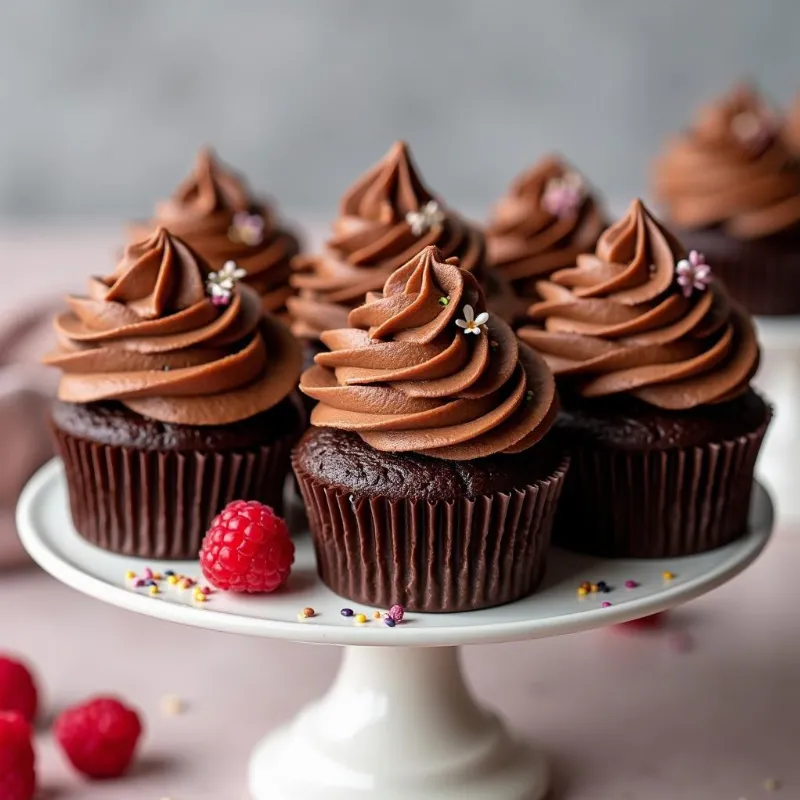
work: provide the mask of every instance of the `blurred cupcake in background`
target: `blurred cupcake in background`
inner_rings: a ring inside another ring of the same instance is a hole
[[[800,93],[798,93],[789,109],[787,110],[784,121],[784,135],[788,145],[796,157],[800,159]]]
[[[485,284],[487,277],[485,240],[482,232],[449,208],[426,187],[419,175],[406,142],[396,142],[384,158],[359,179],[340,200],[339,216],[332,224],[332,234],[321,253],[299,256],[293,262],[292,284],[298,294],[288,300],[293,332],[307,343],[309,359],[325,348],[320,343],[320,335],[326,330],[346,327],[349,312],[362,303],[366,292],[380,291],[390,274],[428,246],[436,245],[444,258],[457,257],[462,268]],[[499,294],[499,287],[494,286],[490,292],[492,296]]]
[[[300,250],[298,238],[278,221],[272,208],[267,202],[253,195],[243,178],[222,165],[209,148],[203,148],[198,154],[193,172],[175,191],[171,197],[157,204],[151,221],[131,225],[131,242],[145,237],[157,227],[162,226],[183,240],[214,270],[220,270],[229,260],[245,271],[244,282],[256,290],[262,298],[264,310],[285,317],[287,299],[291,293],[289,282],[291,260]]]
[[[607,216],[595,194],[582,175],[557,156],[548,156],[518,177],[511,185],[507,194],[495,205],[486,228],[489,262],[499,276],[511,285],[514,297],[513,322],[522,322],[529,304],[538,299],[535,287],[537,281],[547,277],[558,269],[574,265],[578,254],[593,251],[599,237],[607,224]]]
[[[776,114],[751,86],[739,86],[715,103],[700,110],[689,130],[669,141],[655,165],[654,192],[676,234],[690,248],[703,252],[732,294],[754,314],[775,315],[800,313],[800,166],[787,143]]]
[[[519,337],[540,353],[555,374],[563,408],[556,427],[572,459],[554,532],[555,543],[577,550],[610,557],[675,557],[720,547],[745,533],[755,464],[771,415],[770,407],[749,386],[759,364],[759,349],[751,318],[714,277],[715,264],[696,251],[689,251],[637,200],[601,237],[594,254],[579,255],[576,266],[558,271],[536,287],[543,299],[530,308],[532,324],[519,329]]]

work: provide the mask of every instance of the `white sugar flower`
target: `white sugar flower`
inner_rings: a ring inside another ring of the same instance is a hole
[[[456,319],[456,326],[463,328],[465,334],[471,333],[477,335],[481,333],[483,324],[484,325],[489,321],[489,314],[485,312],[480,313],[476,318],[474,314],[474,310],[471,305],[465,305],[463,309],[464,319]]]
[[[206,281],[206,289],[214,305],[223,306],[229,304],[234,286],[240,280],[246,276],[246,270],[237,267],[236,263],[231,260],[226,262],[218,272],[210,272]]]
[[[443,224],[445,220],[445,214],[437,202],[432,200],[428,202],[418,211],[411,211],[407,213],[405,218],[407,223],[410,227],[413,235],[420,236],[432,228]]]

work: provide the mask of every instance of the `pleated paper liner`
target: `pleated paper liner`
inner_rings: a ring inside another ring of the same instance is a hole
[[[724,282],[733,297],[744,305],[752,315],[788,315],[800,313],[800,233],[750,241],[736,240],[720,231],[688,231],[678,235],[687,247],[703,252],[713,274]]]
[[[228,503],[237,499],[259,500],[281,512],[285,479],[289,469],[291,448],[297,437],[295,431],[268,445],[242,451],[200,452],[153,451],[92,442],[66,433],[54,426],[53,431],[65,467],[73,524],[83,538],[103,549],[133,557],[175,559],[193,559],[197,557],[202,540],[214,516]]]
[[[696,447],[630,452],[601,447],[577,446],[571,448],[571,463],[553,533],[554,544],[573,550],[605,557],[658,558],[678,557],[708,551],[727,544],[744,534],[746,530],[756,460],[769,422],[768,418],[761,426],[749,434],[730,440]]]
[[[451,502],[430,503],[426,500],[392,500],[376,496],[357,499],[340,487],[326,485],[299,468],[296,458],[292,463],[306,504],[321,579],[336,593],[358,603],[382,608],[399,602],[409,610],[425,612],[459,612],[501,605],[534,593],[544,574],[555,510],[569,462],[566,456],[548,477],[511,494],[499,493]]]

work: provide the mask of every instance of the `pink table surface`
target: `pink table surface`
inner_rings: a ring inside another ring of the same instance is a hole
[[[794,591],[800,555],[800,536],[783,529],[756,565],[730,584],[672,614],[666,630],[632,634],[610,629],[536,642],[466,648],[464,657],[467,673],[478,695],[505,715],[525,736],[539,741],[554,761],[558,783],[552,800],[725,800],[800,797],[800,607]],[[34,569],[0,577],[0,646],[23,654],[39,668],[47,715],[96,692],[119,692],[140,708],[147,720],[147,734],[136,770],[122,781],[87,785],[66,767],[44,731],[39,736],[40,776],[46,800],[238,800],[245,797],[245,771],[249,752],[260,736],[289,717],[330,683],[340,655],[338,648],[274,642],[185,628],[113,608],[81,595]],[[174,693],[188,704],[184,714],[171,717],[161,713],[161,699]],[[779,793],[767,793],[762,785],[770,777],[782,781]]]
[[[525,735],[540,742],[552,758],[558,778],[553,800],[720,800],[800,797],[800,603],[795,596],[800,555],[800,532],[782,528],[762,559],[731,584],[671,615],[669,629],[633,635],[610,630],[522,644],[468,648],[465,653],[466,670],[478,694]],[[62,586],[36,569],[0,574],[0,649],[22,654],[38,667],[47,718],[66,705],[99,692],[118,692],[142,709],[149,729],[136,770],[121,782],[86,784],[66,767],[43,729],[38,738],[42,798],[49,800],[238,800],[245,797],[245,769],[251,748],[268,729],[283,722],[330,683],[340,655],[336,649],[241,638],[183,628],[102,605]],[[113,227],[23,229],[0,226],[0,268],[16,275],[13,294],[0,297],[0,312],[47,293],[80,288],[87,273],[108,271],[119,236]],[[189,706],[180,717],[163,716],[159,701],[166,694],[179,695]],[[770,793],[763,787],[766,779],[779,779],[781,790]]]

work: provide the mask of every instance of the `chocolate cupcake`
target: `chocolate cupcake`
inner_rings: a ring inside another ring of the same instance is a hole
[[[654,189],[677,235],[689,248],[704,252],[717,277],[724,280],[733,296],[753,314],[776,315],[800,313],[800,166],[787,145],[775,115],[753,89],[740,87],[699,114],[690,130],[669,143],[656,165]]]
[[[85,539],[105,549],[126,555],[154,558],[195,558],[210,521],[226,503],[238,498],[257,499],[279,509],[291,450],[301,431],[303,416],[291,397],[300,372],[300,346],[285,326],[263,310],[257,292],[237,282],[238,273],[214,272],[183,242],[160,228],[151,238],[129,246],[115,271],[107,277],[90,279],[87,296],[68,298],[69,309],[55,319],[59,347],[44,360],[63,371],[51,425],[65,468],[74,525]]]
[[[800,94],[798,94],[793,103],[788,110],[785,116],[783,127],[783,134],[788,146],[796,158],[800,158]]]
[[[486,229],[489,263],[512,288],[515,298],[514,323],[523,322],[529,304],[539,299],[535,291],[536,281],[546,278],[556,270],[573,265],[579,254],[593,251],[599,237],[607,225],[605,212],[583,177],[556,156],[548,156],[516,179],[505,196],[495,206]]]
[[[385,157],[354,184],[340,200],[340,217],[333,223],[333,233],[322,253],[295,258],[291,284],[297,289],[297,295],[288,301],[293,332],[308,343],[313,352],[322,350],[319,344],[321,332],[346,326],[348,313],[363,301],[365,293],[380,290],[393,272],[429,245],[436,245],[445,257],[458,257],[462,268],[482,282],[486,281],[486,249],[483,234],[442,203],[424,184],[418,174],[406,144],[398,141]],[[498,295],[502,289],[493,281],[491,295]]]
[[[755,463],[771,414],[769,407],[748,387],[759,363],[759,351],[751,319],[715,279],[700,253],[688,254],[637,199],[624,217],[603,233],[594,254],[578,256],[576,267],[559,271],[536,287],[544,299],[531,307],[531,318],[543,327],[521,327],[519,337],[541,353],[556,375],[564,406],[556,428],[573,458],[554,534],[557,543],[576,550],[612,557],[674,557],[723,546],[745,532]]]
[[[484,295],[473,277],[430,245],[389,276],[381,292],[369,292],[365,302],[349,314],[349,327],[322,333],[321,340],[328,349],[301,378],[301,390],[319,402],[312,413],[312,425],[293,452],[293,465],[308,512],[321,579],[338,594],[361,603],[386,607],[396,602],[417,611],[465,611],[510,602],[534,592],[543,575],[553,518],[568,459],[548,441],[541,442],[558,412],[553,377],[541,359],[518,341],[507,323],[486,314]]]
[[[220,270],[229,260],[245,271],[244,282],[257,291],[266,311],[285,317],[287,299],[292,293],[289,282],[291,260],[300,250],[296,236],[283,227],[268,204],[253,196],[243,179],[221,165],[209,148],[203,148],[198,155],[193,173],[177,188],[172,197],[157,204],[152,221],[131,225],[131,242],[144,238],[159,226],[163,226],[190,246],[212,270]]]

